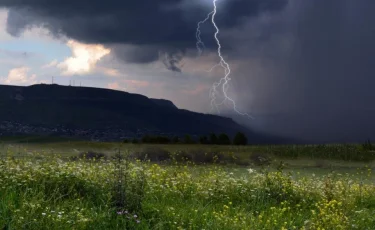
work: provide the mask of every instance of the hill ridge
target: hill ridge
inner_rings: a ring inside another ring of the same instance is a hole
[[[77,130],[90,130],[87,132],[95,132],[99,130],[123,130],[116,138],[132,133],[138,135],[140,129],[144,132],[168,133],[174,135],[190,134],[195,135],[224,132],[232,136],[238,131],[253,135],[251,131],[235,122],[231,118],[179,109],[170,100],[149,98],[143,95],[108,89],[90,87],[39,84],[28,86],[18,86],[0,85],[0,120],[3,124],[0,128],[0,133],[4,134],[15,132],[22,132],[22,129],[33,127],[43,133],[43,129],[50,134],[60,127]],[[22,126],[15,130],[10,127]]]

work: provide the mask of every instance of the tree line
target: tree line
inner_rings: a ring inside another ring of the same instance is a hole
[[[165,136],[157,136],[147,135],[143,136],[139,141],[139,139],[127,140],[127,139],[122,142],[126,143],[130,143],[128,142],[136,143],[159,144],[199,144],[222,145],[247,145],[248,140],[245,134],[241,132],[238,132],[231,141],[227,134],[223,133],[218,134],[212,133],[207,136],[205,135],[198,138],[200,139],[194,139],[189,135],[185,135],[183,138],[176,136],[172,138]]]

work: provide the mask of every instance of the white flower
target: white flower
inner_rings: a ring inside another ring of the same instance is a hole
[[[254,170],[250,168],[248,170],[249,174],[255,173],[255,170]]]
[[[42,213],[43,216],[47,215],[45,214],[47,213]]]

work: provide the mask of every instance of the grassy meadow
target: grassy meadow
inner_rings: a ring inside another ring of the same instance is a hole
[[[220,146],[198,145],[153,145],[88,142],[54,138],[50,139],[25,137],[23,138],[2,138],[0,144],[0,229],[207,229],[363,229],[375,230],[375,177],[373,171],[375,167],[375,151],[368,146],[359,145],[283,146]]]

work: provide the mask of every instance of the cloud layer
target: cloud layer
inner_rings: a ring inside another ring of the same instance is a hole
[[[35,84],[36,82],[36,75],[34,74],[29,75],[30,68],[24,66],[24,67],[15,68],[10,70],[7,77],[0,79],[0,83],[1,82],[5,84],[16,85]]]
[[[174,57],[176,53],[183,53],[186,49],[195,47],[195,32],[197,22],[203,19],[207,13],[212,10],[212,2],[208,1],[205,7],[197,1],[167,0],[140,0],[134,1],[112,0],[105,1],[99,0],[66,0],[62,1],[58,0],[0,0],[0,6],[10,8],[7,24],[7,31],[14,36],[18,36],[25,30],[34,26],[47,28],[56,37],[67,37],[83,43],[93,44],[97,43],[120,48],[113,49],[116,56],[122,60],[139,63],[151,62],[157,60],[161,51],[174,56],[165,63],[170,70],[180,71],[176,64],[180,61]],[[225,1],[219,1],[217,21],[223,29],[232,28],[242,23],[244,18],[257,16],[262,13],[282,10],[287,5],[287,0],[230,0]]]

